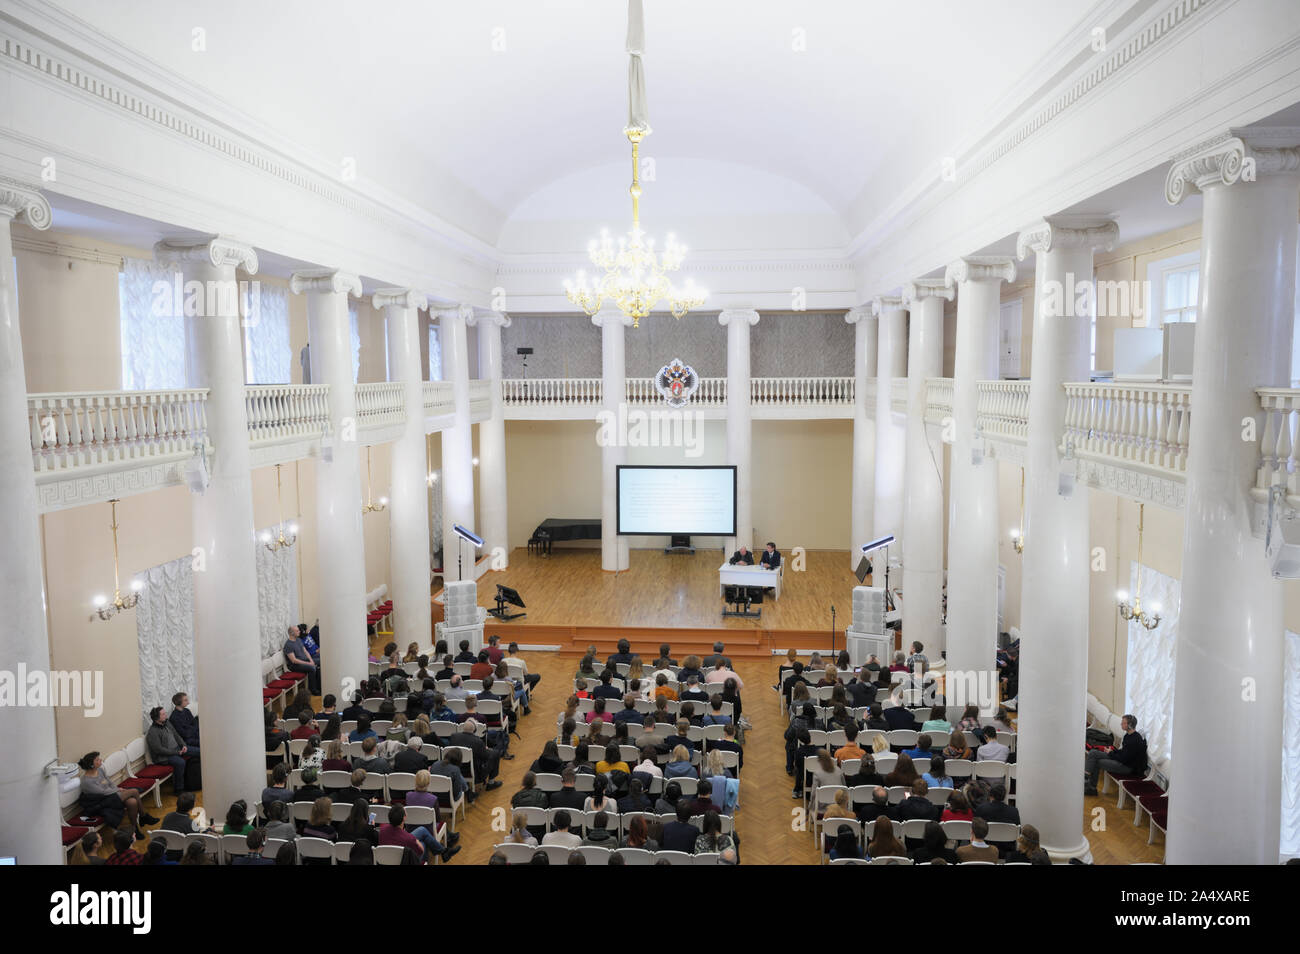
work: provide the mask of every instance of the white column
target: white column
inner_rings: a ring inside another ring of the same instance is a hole
[[[926,379],[942,376],[944,300],[951,300],[953,293],[940,279],[912,281],[903,287],[902,302],[910,310],[908,360],[908,411],[906,429],[906,483],[904,495],[903,602],[903,634],[905,645],[919,640],[935,660],[943,644],[942,607],[943,591],[943,445],[937,428],[932,435],[925,421],[927,398]]]
[[[486,312],[470,318],[468,324],[478,326],[478,361],[480,378],[490,382],[492,416],[479,424],[479,453],[480,527],[478,531],[485,541],[484,551],[491,556],[493,568],[506,568],[509,558],[508,515],[504,414],[501,387],[502,354],[501,329],[510,325],[510,316],[500,312]]]
[[[1062,454],[1060,448],[1066,409],[1064,383],[1089,380],[1091,304],[1080,314],[1077,297],[1067,291],[1093,280],[1093,248],[1112,248],[1119,232],[1115,223],[1096,217],[1057,216],[1020,234],[1017,254],[1022,261],[1031,249],[1037,252],[1030,389],[1025,466],[1025,549],[1023,554],[1017,802],[1022,816],[1039,827],[1043,847],[1057,860],[1072,857],[1091,858],[1083,830],[1083,734],[1086,715],[1087,654],[1089,635],[1089,512],[1087,487],[1076,487],[1066,496],[1061,493]]]
[[[322,691],[346,696],[357,680],[364,680],[368,672],[368,641],[366,636],[365,567],[355,378],[352,363],[348,295],[361,296],[362,286],[357,275],[327,268],[293,272],[290,288],[294,294],[306,293],[312,382],[327,385],[331,432],[327,452],[316,463],[317,558],[319,605],[322,633],[321,661]]]
[[[390,380],[402,383],[406,418],[404,432],[391,446],[390,503],[390,571],[394,609],[394,641],[403,646],[417,642],[421,647],[432,645],[429,527],[422,368],[420,350],[418,312],[427,306],[426,295],[408,288],[388,288],[374,292],[373,307],[384,312],[386,322]]]
[[[875,421],[866,414],[868,384],[873,383],[877,360],[877,321],[873,319],[867,306],[850,309],[845,318],[855,329],[853,459],[849,557],[851,567],[856,567],[861,557],[860,547],[871,539],[875,486]]]
[[[891,534],[899,538],[899,544],[891,550],[891,557],[897,559],[902,553],[902,538],[904,519],[904,489],[906,450],[906,432],[903,418],[894,415],[891,408],[892,381],[907,376],[907,313],[900,298],[881,296],[872,300],[872,311],[878,320],[878,340],[876,378],[875,445],[875,496],[872,536],[876,538]],[[872,577],[874,585],[883,586],[884,578],[882,573]]]
[[[254,799],[265,785],[264,734],[260,710],[232,705],[231,700],[258,698],[262,684],[261,653],[255,566],[256,546],[242,343],[242,327],[237,295],[213,293],[236,288],[236,266],[255,274],[259,260],[251,247],[217,237],[196,243],[187,239],[159,242],[153,251],[160,262],[179,265],[187,284],[198,281],[204,290],[203,300],[216,305],[218,313],[185,317],[190,387],[210,389],[206,405],[207,436],[212,448],[209,484],[204,492],[191,498],[193,542],[202,552],[202,561],[193,576],[195,696],[208,715],[204,718],[202,748],[204,804],[228,807],[235,799]]]
[[[626,420],[625,328],[633,321],[616,308],[606,306],[590,319],[602,331],[602,415],[613,415],[607,419],[617,422]],[[601,565],[603,570],[616,572],[627,569],[629,564],[628,538],[617,536],[616,468],[625,462],[626,451],[619,433],[619,440],[605,443],[601,449],[602,490],[601,509]]]
[[[998,337],[1001,282],[1015,280],[1015,265],[1010,257],[966,257],[949,264],[944,281],[957,287],[956,349],[953,382],[954,439],[951,450],[948,535],[948,607],[946,637],[949,705],[963,705],[977,703],[976,687],[993,687],[990,703],[996,700],[997,580],[999,535],[997,461],[983,456],[984,444],[976,429],[978,381],[998,378]]]
[[[0,178],[0,501],[0,540],[0,594],[6,607],[4,625],[0,627],[0,666],[13,672],[21,665],[32,671],[49,672],[50,660],[41,545],[17,296],[13,280],[11,223],[16,217],[37,229],[48,229],[52,218],[49,204],[37,190]],[[0,854],[16,857],[20,864],[58,865],[64,863],[59,836],[60,814],[57,783],[44,775],[44,767],[57,758],[55,720],[53,708],[15,706],[4,709],[4,732],[0,734]]]
[[[471,305],[437,309],[443,366],[443,379],[452,383],[455,406],[454,425],[442,432],[442,479],[443,509],[442,513],[444,582],[475,579],[476,548],[456,535],[452,527],[458,524],[475,531],[473,472],[473,444],[470,402],[466,322],[474,313]]]
[[[729,554],[743,544],[752,550],[755,541],[751,540],[753,529],[751,467],[752,461],[750,342],[750,328],[759,321],[759,313],[752,309],[723,309],[719,315],[719,323],[727,328],[727,399],[726,440],[727,462],[737,467],[736,496],[736,536],[728,541],[726,548]]]
[[[1262,426],[1257,387],[1288,387],[1294,315],[1297,221],[1300,217],[1300,129],[1241,129],[1175,161],[1167,180],[1166,197],[1175,204],[1191,189],[1203,192],[1200,296],[1194,348],[1180,624],[1177,632],[1167,861],[1172,864],[1271,865],[1278,864],[1281,784],[1279,753],[1296,742],[1283,737],[1284,585],[1271,579],[1262,539],[1252,536],[1253,503],[1249,495],[1259,464],[1257,441],[1243,439],[1243,420]],[[1227,779],[1244,780],[1250,789],[1248,809],[1235,813],[1228,831],[1212,796]],[[1253,182],[1242,176],[1249,163],[1254,165]]]

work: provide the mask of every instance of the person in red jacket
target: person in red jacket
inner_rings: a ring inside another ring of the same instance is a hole
[[[410,849],[423,864],[434,854],[439,854],[445,863],[460,850],[460,846],[444,847],[426,827],[421,826],[409,833],[403,825],[405,814],[404,806],[395,803],[388,812],[389,823],[380,827],[379,838],[379,845],[396,845]]]

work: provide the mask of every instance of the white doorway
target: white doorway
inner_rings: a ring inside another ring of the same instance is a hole
[[[1001,304],[999,322],[999,379],[1017,379],[1021,377],[1021,343],[1022,297]]]

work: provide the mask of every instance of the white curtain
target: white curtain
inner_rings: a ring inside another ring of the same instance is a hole
[[[1281,825],[1280,851],[1282,855],[1300,856],[1300,750],[1294,742],[1300,735],[1300,635],[1287,630],[1286,637],[1284,682],[1282,774]]]
[[[358,319],[358,308],[357,303],[349,299],[348,306],[350,325],[350,337],[352,360],[352,379],[354,383],[359,379],[360,361],[360,350],[361,346]]]
[[[120,327],[122,368],[122,386],[125,390],[186,388],[186,338],[183,310],[175,307],[174,288],[183,281],[181,274],[151,260],[124,258],[119,280]]]
[[[293,361],[289,327],[288,292],[283,287],[255,282],[250,284],[245,299],[244,313],[246,384],[291,384],[291,369]]]
[[[1178,628],[1181,593],[1179,581],[1144,566],[1142,570],[1142,601],[1144,610],[1151,614],[1153,605],[1160,604],[1162,621],[1156,629],[1148,631],[1135,621],[1129,622],[1125,712],[1135,715],[1138,721],[1138,730],[1146,738],[1149,757],[1153,765],[1169,760],[1171,751],[1173,718],[1175,645]],[[1137,593],[1137,562],[1131,564],[1129,593]]]
[[[288,627],[300,623],[298,599],[296,547],[280,549],[274,553],[260,543],[261,531],[258,532],[259,543],[256,548],[256,571],[258,595],[259,627],[262,657],[266,658],[283,649]],[[274,538],[278,531],[278,525],[266,528]]]
[[[443,381],[442,358],[438,326],[430,322],[429,329],[429,381]]]
[[[137,576],[143,583],[136,613],[142,716],[147,726],[149,709],[158,705],[168,706],[175,692],[186,692],[194,705],[198,703],[194,666],[193,582],[192,557],[186,556],[144,571]]]

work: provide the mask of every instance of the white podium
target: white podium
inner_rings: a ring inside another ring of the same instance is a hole
[[[734,586],[757,587],[774,589],[776,600],[780,597],[783,577],[784,563],[775,570],[770,570],[758,565],[732,565],[726,562],[719,568],[720,596],[725,595],[725,587],[729,585]]]

